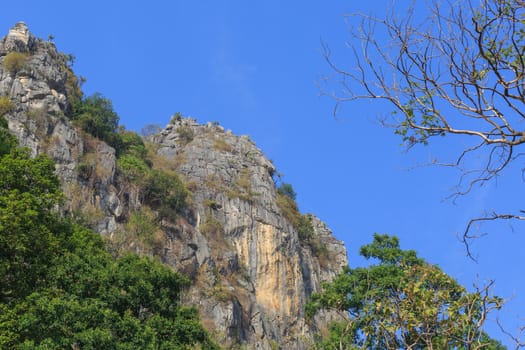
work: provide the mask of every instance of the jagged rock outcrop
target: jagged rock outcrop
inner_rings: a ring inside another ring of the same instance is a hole
[[[161,247],[155,251],[163,261],[191,277],[194,282],[185,297],[185,302],[198,306],[206,326],[224,345],[233,347],[242,344],[255,349],[305,349],[315,331],[337,315],[324,312],[310,324],[304,319],[304,305],[312,292],[319,290],[321,282],[332,279],[347,263],[346,250],[342,242],[336,240],[326,225],[314,216],[310,217],[314,233],[308,242],[300,239],[299,234],[278,205],[278,195],[273,178],[275,167],[247,136],[236,136],[215,123],[200,125],[194,119],[178,117],[157,134],[146,139],[154,156],[153,165],[166,167],[180,174],[192,194],[190,209],[183,215],[162,219]],[[0,96],[7,96],[14,106],[6,114],[10,129],[18,138],[21,145],[28,146],[34,154],[46,153],[53,158],[68,199],[64,212],[85,211],[92,220],[92,227],[104,235],[126,234],[126,221],[132,212],[146,205],[141,201],[140,188],[125,185],[119,177],[115,151],[105,143],[81,132],[70,120],[71,101],[78,96],[76,80],[68,64],[68,56],[58,53],[53,43],[33,37],[24,23],[17,23],[0,42]],[[23,53],[24,65],[10,70],[4,63],[11,52]],[[87,165],[90,174],[83,174]]]
[[[10,129],[17,137],[21,146],[29,147],[33,155],[46,153],[55,161],[57,174],[62,181],[66,199],[66,211],[77,211],[82,207],[90,207],[92,213],[97,212],[99,220],[93,225],[101,232],[110,232],[117,229],[116,219],[112,209],[118,208],[117,192],[114,187],[116,162],[114,149],[104,143],[89,137],[73,126],[69,118],[72,99],[78,98],[78,80],[70,68],[68,56],[57,51],[53,43],[34,37],[23,22],[16,24],[0,42],[0,96],[7,96],[14,107],[6,114]],[[89,183],[79,180],[79,167],[86,157],[99,170],[96,181]],[[17,60],[18,64],[5,64],[10,58]],[[13,53],[19,53],[18,57],[13,57]]]
[[[303,307],[312,291],[318,290],[321,281],[330,279],[347,264],[346,251],[342,243],[334,239],[327,227],[317,218],[312,219],[316,237],[327,250],[324,257],[320,259],[313,254],[310,246],[301,242],[294,228],[282,214],[277,204],[277,193],[273,178],[275,168],[247,136],[238,137],[214,124],[200,125],[191,119],[180,119],[169,125],[157,135],[150,139],[158,148],[156,153],[176,164],[178,172],[192,185],[196,216],[193,235],[196,261],[196,266],[208,268],[208,274],[217,275],[207,279],[205,290],[218,290],[230,296],[224,300],[205,300],[198,293],[198,285],[190,300],[201,303],[208,312],[203,315],[212,315],[219,331],[231,337],[236,334],[242,342],[256,338],[264,349],[265,337],[275,340],[285,348],[295,348],[309,332],[308,325],[304,323]],[[220,228],[220,237],[215,237],[207,228],[206,222],[213,220]],[[242,313],[241,317],[227,318],[235,309]],[[240,333],[237,326],[245,322]],[[176,249],[173,254],[180,255]]]
[[[2,62],[0,69],[0,95],[9,97],[14,107],[8,114],[9,127],[18,138],[22,146],[27,146],[36,154],[43,152],[50,153],[57,164],[57,170],[61,178],[70,181],[76,178],[74,171],[75,167],[74,163],[82,152],[82,145],[78,133],[64,118],[64,111],[68,109],[66,83],[69,74],[65,55],[59,54],[53,44],[35,38],[29,31],[26,25],[22,22],[16,24],[0,42],[0,55]],[[9,67],[6,63],[11,53],[22,53],[16,60],[20,62]]]

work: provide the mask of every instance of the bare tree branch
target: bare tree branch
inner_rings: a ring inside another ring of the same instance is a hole
[[[499,214],[493,211],[489,214],[485,216],[472,219],[469,221],[462,235],[461,240],[464,244],[466,248],[468,256],[475,261],[477,260],[472,254],[470,247],[470,241],[479,237],[486,234],[475,233],[475,234],[472,233],[474,226],[484,222],[490,221],[501,220],[525,220],[525,215],[509,214]],[[525,211],[521,210],[520,213],[525,214]]]
[[[455,199],[496,178],[523,154],[515,149],[525,143],[525,2],[521,0],[488,0],[436,1],[430,0],[426,18],[414,1],[412,6],[399,10],[394,0],[384,19],[359,13],[346,16],[348,22],[358,25],[351,32],[350,48],[352,60],[343,66],[336,63],[329,48],[323,44],[324,57],[337,79],[334,85],[341,89],[329,92],[323,89],[322,94],[329,96],[335,100],[334,115],[339,113],[342,104],[365,100],[381,100],[391,107],[391,114],[380,120],[382,124],[393,128],[409,149],[415,145],[427,144],[437,137],[462,137],[473,142],[462,150],[452,162],[432,162],[436,164],[456,167],[461,173],[457,187],[449,198]],[[504,219],[522,219],[521,215],[493,213],[470,221],[462,237],[466,245],[474,235],[469,231],[485,221]],[[483,166],[475,168],[471,166],[479,156],[483,156]]]
[[[502,324],[500,322],[498,318],[496,321],[498,325],[498,326],[502,332],[503,333],[509,337],[514,344],[514,349],[516,350],[520,349],[525,348],[525,342],[520,339],[525,331],[525,326],[519,327],[517,334],[518,335],[514,335],[504,328]]]

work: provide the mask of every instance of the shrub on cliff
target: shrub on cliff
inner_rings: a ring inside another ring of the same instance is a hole
[[[147,164],[141,159],[137,157],[130,155],[125,154],[117,160],[117,165],[120,176],[121,175],[127,180],[138,185],[143,185],[147,178],[151,170]]]
[[[177,174],[158,170],[152,170],[146,180],[143,191],[144,201],[154,209],[158,211],[161,219],[168,217],[174,217],[178,214],[183,212],[187,205],[187,201],[189,193],[184,184]]]
[[[287,183],[281,183],[277,190],[280,195],[283,195],[288,197],[294,201],[296,200],[296,197],[297,195],[293,188],[291,184]]]
[[[27,55],[23,53],[19,52],[11,52],[5,56],[3,63],[3,67],[10,72],[15,73],[16,73],[22,69],[23,69],[27,61]]]
[[[307,242],[314,237],[314,231],[311,220],[311,217],[307,215],[302,215],[299,211],[296,201],[296,193],[291,184],[283,183],[277,188],[277,204],[283,216],[291,223],[298,233],[299,238],[304,242]]]
[[[1,97],[0,98],[0,117],[1,117],[7,113],[8,113],[13,110],[14,106],[14,105],[11,101],[8,96],[3,96]]]
[[[73,118],[80,127],[81,129],[95,137],[107,142],[109,144],[111,144],[118,127],[119,117],[113,109],[112,101],[104,97],[100,93],[96,93],[91,96],[82,99],[74,108]]]
[[[10,133],[9,130],[8,126],[7,121],[1,114],[0,116],[0,157],[5,154],[10,152],[16,145],[17,144],[15,136]]]

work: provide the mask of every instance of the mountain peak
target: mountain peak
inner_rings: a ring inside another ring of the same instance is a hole
[[[34,38],[25,22],[20,21],[15,24],[9,31],[8,35],[4,39],[4,48],[8,51],[14,51],[25,52],[29,51],[33,41],[34,41]]]
[[[20,145],[28,147],[33,155],[46,154],[55,161],[56,172],[62,183],[65,200],[62,210],[107,237],[115,253],[129,251],[158,257],[161,261],[189,277],[193,282],[182,298],[183,303],[197,306],[204,322],[220,343],[231,348],[241,344],[247,348],[272,349],[281,344],[283,348],[306,349],[309,342],[314,342],[314,333],[339,316],[327,311],[308,323],[304,311],[304,305],[311,294],[320,290],[322,281],[329,281],[348,264],[344,244],[335,239],[327,226],[314,216],[301,214],[294,200],[279,193],[275,180],[276,168],[248,136],[237,136],[215,122],[200,124],[194,119],[175,114],[168,125],[143,141],[140,136],[122,128],[110,132],[128,148],[119,154],[108,144],[83,126],[71,105],[89,103],[90,97],[82,99],[82,93],[67,56],[58,51],[52,42],[33,36],[24,22],[18,22],[0,42],[0,94],[7,101],[4,114],[10,131],[17,136]],[[99,110],[90,106],[87,118],[104,116],[112,108]]]

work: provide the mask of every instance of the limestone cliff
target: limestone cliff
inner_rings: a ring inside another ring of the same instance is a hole
[[[141,250],[135,242],[122,240],[128,249],[135,249],[144,254],[155,254],[168,264],[191,277],[194,282],[183,300],[199,308],[204,323],[225,347],[236,348],[240,345],[260,349],[305,349],[312,338],[312,334],[336,316],[327,312],[308,324],[304,318],[304,305],[311,293],[319,289],[320,283],[332,279],[347,263],[345,246],[333,237],[327,226],[314,216],[309,216],[314,234],[308,242],[303,241],[278,204],[278,195],[274,180],[275,167],[247,136],[236,136],[215,123],[200,125],[194,119],[177,117],[158,133],[146,139],[154,167],[165,168],[180,174],[191,193],[190,208],[180,215],[162,219],[155,249],[149,251]],[[6,110],[10,130],[17,136],[21,145],[28,146],[34,154],[46,153],[53,158],[67,198],[64,208],[65,214],[74,215],[81,211],[95,230],[109,237],[129,235],[127,223],[132,212],[146,207],[138,188],[120,178],[115,150],[103,142],[83,133],[70,120],[71,103],[80,97],[77,79],[71,70],[67,56],[58,52],[53,43],[33,37],[24,23],[17,23],[0,42],[0,96],[7,96],[12,106]],[[20,53],[21,65],[6,64],[13,52]],[[85,174],[86,165],[91,171]]]

